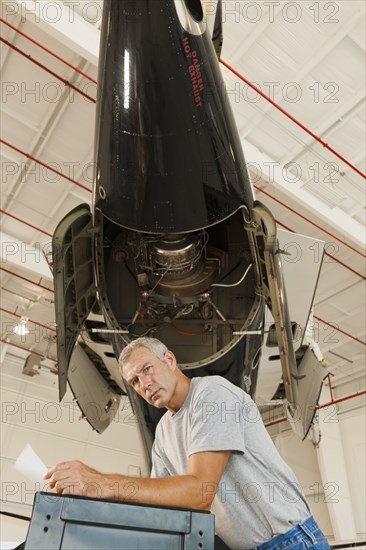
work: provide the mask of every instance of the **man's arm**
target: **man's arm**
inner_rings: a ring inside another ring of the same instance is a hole
[[[53,468],[45,475],[45,479],[49,480],[51,489],[55,488],[58,493],[78,495],[96,498],[112,499],[122,501],[203,510],[210,510],[219,482],[229,459],[230,451],[216,451],[212,452],[202,452],[191,455],[189,458],[187,475],[162,478],[142,478],[126,476],[115,474],[102,474],[78,461],[64,462]]]

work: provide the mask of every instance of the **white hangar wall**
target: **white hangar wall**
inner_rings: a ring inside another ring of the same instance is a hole
[[[323,417],[320,421],[321,438],[318,450],[308,438],[302,443],[286,422],[269,427],[269,432],[280,454],[295,472],[299,480],[316,518],[327,537],[330,541],[366,539],[366,475],[364,466],[366,462],[366,422],[365,395],[322,409]],[[334,399],[339,399],[347,395],[352,395],[363,389],[364,385],[358,380],[351,380],[342,386],[340,390],[334,389]],[[330,401],[328,388],[324,388],[321,402],[326,404]]]
[[[15,460],[28,442],[47,466],[51,467],[57,463],[66,460],[78,459],[101,471],[123,473],[129,475],[148,475],[148,467],[144,458],[143,446],[129,404],[122,405],[115,420],[104,433],[100,435],[92,429],[85,419],[80,419],[81,413],[69,390],[62,403],[58,403],[57,376],[47,373],[33,377],[21,376],[22,366],[17,362],[6,361],[2,365],[0,381],[1,388],[1,498],[2,510],[30,517],[34,491],[46,489],[26,479],[14,469]]]

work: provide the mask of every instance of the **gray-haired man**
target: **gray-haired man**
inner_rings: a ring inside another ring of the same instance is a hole
[[[272,442],[261,420],[259,412],[249,395],[220,376],[188,379],[180,370],[174,355],[161,341],[151,338],[139,338],[124,348],[119,359],[122,375],[141,397],[152,406],[168,409],[157,427],[152,456],[153,465],[151,478],[133,478],[116,474],[102,474],[77,461],[60,463],[44,476],[58,492],[92,496],[89,488],[96,487],[95,496],[142,503],[205,510],[211,510],[215,515],[217,533],[230,548],[243,550],[258,549],[264,550],[285,549],[298,550],[312,548],[326,550],[330,547],[315,521],[297,480],[291,469],[283,461]],[[127,491],[126,486],[132,483],[137,490]]]

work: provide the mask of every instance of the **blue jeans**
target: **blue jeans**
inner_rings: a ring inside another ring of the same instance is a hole
[[[297,525],[283,535],[280,535],[265,543],[257,547],[256,550],[305,550],[309,549],[324,550],[330,550],[330,547],[324,535],[312,515],[307,520]]]

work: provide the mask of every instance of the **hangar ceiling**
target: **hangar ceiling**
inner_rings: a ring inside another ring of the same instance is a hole
[[[302,2],[267,2],[225,1],[223,5],[224,39],[221,68],[258,199],[269,207],[282,227],[326,241],[326,254],[314,303],[315,336],[333,374],[333,384],[340,392],[352,381],[357,392],[365,389],[364,371],[366,338],[365,323],[365,106],[365,6],[364,1]],[[93,148],[98,48],[102,1],[69,1],[1,0],[2,135],[1,140],[1,326],[2,358],[23,360],[33,351],[51,368],[56,364],[56,355],[52,276],[44,255],[49,257],[51,237],[56,226],[65,214],[78,204],[92,201],[93,165]],[[13,330],[23,317],[28,318],[26,336],[16,335]],[[314,246],[314,262],[320,262],[318,251]],[[214,2],[205,1],[209,13]],[[14,368],[14,376],[21,376],[21,370]]]

